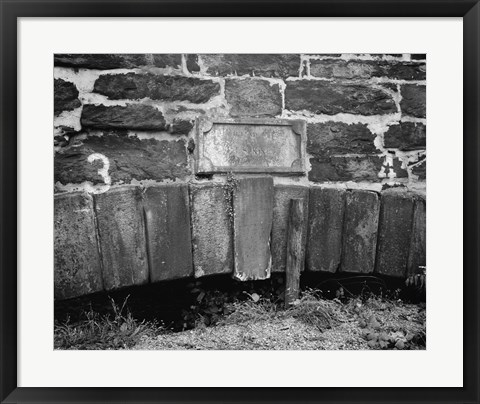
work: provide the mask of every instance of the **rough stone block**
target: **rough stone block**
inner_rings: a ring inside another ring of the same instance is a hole
[[[375,272],[385,275],[400,277],[404,277],[406,273],[407,263],[411,242],[412,225],[414,201],[412,194],[402,189],[394,188],[382,192],[377,247],[377,251],[375,268]]]
[[[218,184],[190,184],[193,257],[195,276],[198,277],[214,274],[229,273],[233,272],[233,212],[231,204],[231,195],[227,188]]]
[[[79,107],[82,105],[79,99],[78,100],[79,93],[74,83],[68,82],[61,79],[54,79],[54,113],[56,116],[65,111],[69,111]]]
[[[371,132],[365,124],[348,124],[340,122],[328,122],[324,123],[307,124],[307,152],[316,156],[330,155],[335,154],[354,154],[375,153],[377,150],[374,144],[375,135]]]
[[[307,267],[308,271],[336,272],[340,266],[342,250],[342,239],[345,205],[345,199],[346,191],[341,189],[313,187],[310,189],[309,206],[309,227],[307,243],[307,253],[306,257]]]
[[[360,156],[362,155],[352,156],[335,155],[330,157],[310,158],[311,168],[308,174],[309,180],[314,182],[335,181],[380,181],[379,174],[383,164],[383,160],[380,156],[372,155]]]
[[[101,129],[120,129],[143,130],[156,130],[161,131],[166,129],[166,123],[162,113],[157,109],[148,105],[136,104],[132,104],[125,106],[107,106],[101,105],[87,104],[83,106],[81,118],[82,127],[87,127]]]
[[[96,54],[54,54],[54,62],[55,66],[60,66],[104,70],[123,68],[127,69],[151,65],[162,68],[169,67],[177,68],[181,66],[181,54]]]
[[[291,76],[298,77],[300,68],[300,55],[296,54],[219,54],[206,54],[201,56],[204,65],[207,69],[207,73],[213,75],[225,76],[235,74],[239,76],[247,75],[278,78],[285,78]]]
[[[98,172],[105,169],[105,163],[99,160],[90,163],[87,158],[94,153],[103,154],[108,161],[108,173],[112,184],[124,182],[129,184],[133,179],[140,180],[152,179],[158,180],[182,178],[190,173],[187,158],[185,140],[171,141],[151,139],[140,139],[135,136],[129,136],[113,133],[106,133],[102,136],[89,136],[55,152],[54,165],[54,180],[64,184],[89,181],[95,184],[104,184],[104,177]]]
[[[166,184],[147,188],[144,193],[144,206],[147,240],[147,250],[149,258],[150,276],[150,281],[154,282],[185,277],[193,276],[193,269],[190,222],[188,184]]]
[[[225,95],[227,102],[231,107],[230,111],[230,115],[234,117],[257,116],[275,116],[281,114],[282,108],[282,98],[279,85],[275,84],[271,85],[268,81],[264,80],[244,79],[227,79],[225,83]]]
[[[380,203],[378,195],[374,192],[359,190],[347,191],[346,198],[342,255],[342,261],[340,267],[340,272],[359,273],[370,273],[374,271]]]
[[[423,181],[426,180],[426,159],[423,160],[423,161],[416,165],[412,167],[412,173],[418,177],[418,179]]]
[[[424,198],[416,195],[415,200],[413,218],[413,225],[410,249],[408,257],[407,270],[407,276],[424,272],[421,266],[426,266],[426,202]]]
[[[403,114],[415,117],[424,118],[426,117],[426,87],[423,85],[408,84],[401,86],[401,92],[402,98],[400,102],[400,107]]]
[[[270,277],[272,261],[270,246],[273,214],[273,177],[246,177],[237,179],[233,194],[234,228],[234,277],[240,281],[266,279]]]
[[[359,84],[341,84],[327,81],[311,80],[299,80],[295,81],[287,81],[285,93],[285,108],[292,111],[296,111],[307,110],[317,114],[323,114],[334,115],[340,113],[347,113],[365,115],[377,115],[389,114],[397,112],[394,100],[386,91]]]
[[[54,293],[55,299],[62,300],[100,291],[103,289],[101,262],[97,241],[92,197],[88,194],[78,193],[56,195],[54,199],[54,260],[55,264],[54,279]]]
[[[361,61],[329,60],[312,60],[310,66],[310,75],[317,77],[335,79],[368,79],[374,77],[386,77],[391,79],[404,80],[425,80],[426,76],[426,71],[425,64],[421,63],[416,63],[401,61],[369,61],[365,60]]]
[[[103,264],[103,274],[104,286],[106,291],[128,286],[144,284],[148,282],[149,278],[148,258],[146,248],[145,228],[143,214],[141,188],[126,185],[125,187],[114,188],[105,193],[95,195],[95,209],[97,217],[99,237]]]
[[[96,81],[94,85],[94,92],[104,95],[111,99],[127,99],[136,100],[145,98],[149,98],[153,100],[172,101],[188,101],[194,103],[204,103],[210,100],[213,96],[219,95],[220,89],[219,83],[209,80],[191,77],[144,74],[128,73],[126,74],[108,74],[100,76]]]
[[[384,136],[384,146],[387,148],[396,148],[403,151],[417,150],[426,148],[426,127],[423,123],[401,122],[399,124],[390,126]]]
[[[309,193],[309,188],[304,186],[286,185],[275,185],[274,190],[273,222],[272,227],[272,240],[271,244],[272,258],[272,272],[284,272],[286,263],[287,233],[288,222],[290,203],[290,199],[303,199],[304,207],[303,211],[305,216],[303,234],[303,257],[305,254],[305,248],[307,232],[308,203]]]

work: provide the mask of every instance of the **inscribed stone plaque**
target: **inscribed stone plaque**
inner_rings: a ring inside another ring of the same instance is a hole
[[[228,119],[212,121],[201,119],[197,121],[196,173],[223,173],[228,172],[251,173],[282,173],[286,175],[295,175],[302,174],[305,170],[304,164],[305,158],[305,123],[299,120],[265,119],[234,120]]]

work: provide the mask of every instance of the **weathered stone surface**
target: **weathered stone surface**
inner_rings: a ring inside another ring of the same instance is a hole
[[[411,59],[414,60],[425,60],[426,58],[426,54],[411,54]]]
[[[293,121],[274,119],[238,119],[200,120],[197,125],[196,172],[201,173],[231,172],[254,173],[263,173],[272,172],[296,175],[305,171],[304,160],[305,123],[299,120]]]
[[[148,64],[145,54],[54,54],[54,62],[55,66],[63,66],[79,68],[84,68],[104,70],[120,68],[129,68],[141,66]]]
[[[308,271],[337,272],[341,261],[343,224],[345,208],[345,199],[346,191],[341,189],[313,187],[310,189],[309,208],[309,227],[307,245],[307,253],[306,257],[307,267]]]
[[[248,116],[275,116],[281,114],[282,106],[282,98],[279,85],[275,84],[271,85],[268,81],[263,80],[245,79],[227,79],[225,83],[225,96],[228,104],[231,106],[230,115],[235,117]]]
[[[365,115],[371,115],[395,113],[397,109],[391,96],[381,89],[377,89],[358,84],[341,84],[329,81],[307,80],[299,80],[297,81],[288,81],[285,92],[285,108],[293,111],[308,110],[314,113],[333,115],[340,113],[347,113]]]
[[[193,122],[188,120],[174,119],[172,123],[173,124],[170,124],[168,129],[169,133],[176,135],[188,135],[193,128],[194,125]]]
[[[88,194],[78,193],[56,195],[54,199],[54,260],[55,264],[54,279],[54,293],[55,299],[67,299],[103,290],[102,274],[100,254],[98,250],[92,197]]]
[[[105,290],[111,290],[123,287],[147,283],[149,279],[148,259],[146,249],[145,229],[143,215],[141,189],[137,187],[127,187],[113,188],[105,193],[95,195],[95,209],[97,217],[99,238],[103,265],[103,277]]]
[[[199,72],[200,70],[200,68],[198,64],[198,55],[194,54],[188,54],[190,55],[186,55],[186,63],[187,69],[191,72]]]
[[[191,77],[128,73],[126,74],[108,74],[100,76],[96,81],[94,85],[94,92],[104,95],[111,99],[130,99],[134,100],[148,98],[153,100],[174,101],[188,101],[194,103],[204,103],[220,93],[220,87],[219,83],[207,80]]]
[[[359,190],[347,191],[346,198],[342,252],[342,261],[340,267],[340,272],[361,273],[370,273],[374,271],[380,203],[378,195],[374,192]]]
[[[371,132],[365,124],[348,124],[340,122],[328,122],[322,123],[307,124],[307,152],[316,156],[323,156],[339,154],[348,154],[375,153],[377,150],[374,144],[375,135]]]
[[[422,149],[426,149],[426,127],[423,123],[401,122],[399,124],[390,126],[384,136],[384,146],[387,148],[396,148],[405,151]]]
[[[286,185],[276,185],[274,188],[274,200],[273,213],[272,236],[271,246],[272,256],[272,272],[284,272],[286,263],[287,233],[290,199],[303,199],[304,203],[304,207],[305,225],[303,231],[302,241],[303,249],[303,257],[305,254],[305,248],[307,232],[308,203],[309,193],[309,188],[304,186]]]
[[[166,130],[166,125],[165,120],[162,113],[157,109],[149,105],[135,104],[130,104],[126,106],[107,106],[101,105],[87,104],[83,106],[81,118],[82,127],[87,127],[101,129],[121,129],[144,130]]]
[[[74,142],[70,146],[63,148],[55,154],[54,165],[54,180],[64,184],[89,181],[95,184],[104,183],[104,177],[97,172],[105,166],[99,159],[91,163],[86,159],[95,152],[103,155],[109,160],[108,174],[111,178],[112,184],[124,182],[129,183],[132,179],[140,180],[151,179],[158,180],[182,178],[190,173],[187,161],[187,154],[184,140],[172,141],[159,141],[155,139],[140,139],[135,137],[113,133],[109,133],[102,136],[88,136],[83,140]]]
[[[59,115],[63,111],[68,111],[72,110],[81,106],[81,102],[78,98],[79,93],[74,83],[68,82],[61,79],[54,79],[54,114]]]
[[[412,173],[417,176],[419,180],[426,180],[426,160],[425,158],[422,162],[412,167]]]
[[[392,188],[381,193],[381,204],[378,235],[375,271],[377,273],[390,276],[403,277],[406,273],[407,263],[411,242],[412,225],[414,201],[412,194],[400,188]]]
[[[424,198],[416,194],[415,199],[413,218],[413,224],[410,249],[408,257],[407,268],[407,276],[414,274],[422,273],[424,269],[420,267],[426,267],[426,202]]]
[[[182,55],[180,54],[153,54],[153,62],[154,66],[161,68],[165,68],[169,67],[176,68],[181,68],[182,62]]]
[[[150,281],[154,282],[185,277],[193,276],[193,267],[192,256],[188,184],[165,184],[147,188],[144,193],[144,207],[149,261],[150,273]]]
[[[231,194],[226,187],[215,184],[190,184],[192,232],[193,257],[195,276],[199,277],[212,274],[229,273],[233,272],[233,211],[231,203]]]
[[[207,68],[207,73],[213,75],[225,76],[235,74],[239,76],[246,75],[280,78],[285,78],[290,76],[299,77],[300,61],[300,55],[295,54],[206,54],[201,56],[203,63]]]
[[[323,78],[358,79],[366,79],[374,77],[386,77],[391,79],[406,80],[424,80],[426,77],[426,71],[425,64],[400,61],[373,61],[363,60],[359,61],[352,60],[348,61],[342,60],[312,60],[310,66],[310,75]]]
[[[425,118],[426,116],[426,87],[422,85],[409,84],[401,86],[401,92],[402,98],[400,102],[400,107],[404,115],[409,115],[414,117]]]
[[[379,174],[383,164],[383,159],[377,155],[354,156],[349,156],[335,155],[330,157],[310,158],[311,168],[308,174],[309,180],[314,182],[335,181],[380,181]]]
[[[266,279],[270,277],[272,261],[270,247],[273,213],[273,177],[251,177],[249,178],[240,178],[236,181],[233,193],[234,228],[234,277],[240,281]]]
[[[55,54],[54,59],[55,66],[62,66],[78,68],[83,68],[103,70],[122,68],[133,68],[150,65],[158,67],[169,67],[178,68],[181,64],[181,54],[157,54],[153,55],[149,54]]]

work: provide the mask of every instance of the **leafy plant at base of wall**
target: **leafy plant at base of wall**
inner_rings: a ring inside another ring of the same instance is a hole
[[[411,275],[405,280],[405,284],[407,287],[410,286],[417,288],[420,291],[425,291],[426,287],[426,267],[424,266],[419,266],[419,268],[423,271],[420,273]]]

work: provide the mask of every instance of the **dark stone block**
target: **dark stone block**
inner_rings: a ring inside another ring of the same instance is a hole
[[[146,249],[145,228],[143,216],[141,188],[137,187],[121,187],[112,189],[105,193],[95,195],[95,209],[97,217],[100,246],[103,264],[103,275],[105,290],[111,290],[134,285],[139,285],[147,283],[149,279],[148,259]]]
[[[327,81],[307,80],[300,80],[296,81],[288,81],[285,93],[285,108],[293,111],[308,110],[314,113],[333,115],[340,113],[347,113],[365,115],[377,115],[388,114],[397,112],[394,100],[385,91],[358,84],[341,84]]]
[[[425,269],[420,267],[426,267],[426,202],[424,198],[416,194],[415,198],[413,218],[413,225],[410,249],[408,257],[407,270],[407,276],[415,274],[422,274]]]
[[[186,64],[188,71],[193,72],[199,72],[200,70],[200,68],[198,64],[198,56],[194,54],[190,54],[186,56]]]
[[[144,54],[54,54],[54,62],[55,66],[62,66],[78,68],[83,68],[103,70],[122,68],[133,68],[150,64],[148,59],[148,55]]]
[[[392,160],[392,165],[388,164],[390,163],[385,162],[384,166],[385,170],[386,178],[390,178],[389,174],[392,170],[395,174],[395,178],[406,178],[408,177],[408,173],[406,169],[402,167],[402,161],[397,157],[393,157]]]
[[[290,199],[303,199],[304,201],[305,227],[303,231],[303,240],[302,244],[305,250],[307,231],[308,203],[309,193],[309,188],[304,186],[286,185],[274,185],[274,195],[273,218],[271,247],[272,255],[272,272],[284,272],[286,264],[287,232],[290,203]]]
[[[405,80],[425,80],[426,76],[426,71],[425,64],[399,61],[356,61],[334,60],[312,60],[310,67],[310,75],[318,77],[336,79],[368,79],[374,77],[386,77],[390,79]]]
[[[182,55],[180,54],[153,54],[153,62],[154,66],[161,68],[164,68],[171,67],[176,69],[181,67],[182,63]]]
[[[408,84],[401,86],[401,91],[402,99],[400,102],[400,107],[404,115],[409,115],[414,117],[425,118],[426,116],[426,87],[421,85]]]
[[[377,150],[373,143],[376,136],[369,130],[365,124],[349,124],[338,122],[328,122],[324,123],[307,124],[307,152],[316,156],[322,156],[340,154],[346,154],[375,153]]]
[[[169,67],[176,68],[180,68],[182,63],[181,54],[93,54],[55,54],[54,59],[55,66],[61,66],[77,68],[82,68],[102,70],[119,69],[131,69],[146,66],[153,66],[163,68]]]
[[[96,81],[94,85],[94,92],[104,95],[111,99],[129,99],[136,100],[145,98],[149,98],[153,100],[174,101],[188,101],[194,103],[204,103],[210,100],[213,96],[219,95],[220,89],[219,83],[207,80],[191,77],[128,73],[126,74],[109,74],[100,76]]]
[[[86,104],[82,110],[81,121],[82,127],[87,127],[101,129],[120,129],[143,130],[166,130],[166,125],[165,120],[162,113],[157,109],[148,105],[136,104],[132,104],[125,106],[106,106],[102,105]]]
[[[411,54],[411,59],[414,60],[425,60],[427,55],[425,54]]]
[[[233,192],[234,230],[234,277],[240,281],[253,280],[258,280],[270,278],[272,259],[270,248],[270,238],[272,229],[274,188],[272,177],[246,177],[237,179]]]
[[[423,123],[401,122],[399,124],[390,126],[384,136],[384,146],[387,148],[394,148],[405,151],[422,149],[426,149],[426,127]]]
[[[203,63],[207,68],[207,73],[212,75],[225,76],[235,74],[239,76],[246,75],[279,78],[285,78],[291,76],[298,77],[300,68],[300,55],[296,54],[219,54],[210,54],[206,55],[201,55]]]
[[[124,182],[129,183],[132,179],[141,180],[151,179],[158,180],[183,178],[190,173],[185,145],[185,140],[171,141],[159,141],[155,139],[140,139],[136,137],[109,133],[102,136],[89,136],[81,141],[75,141],[55,154],[54,165],[54,175],[55,181],[64,184],[89,181],[95,184],[104,184],[104,178],[97,172],[104,167],[101,161],[88,162],[88,157],[94,153],[99,153],[105,156],[109,161],[108,173],[113,184]]]
[[[174,119],[172,124],[169,125],[169,133],[176,135],[188,135],[193,128],[194,125],[192,121],[178,119]]]
[[[193,256],[194,268],[196,277],[215,274],[228,273],[233,272],[233,211],[231,203],[231,195],[226,187],[216,184],[190,184],[191,206],[192,234]]]
[[[374,270],[380,203],[378,195],[374,192],[357,190],[353,190],[346,193],[346,202],[342,254],[342,260],[340,268],[340,272],[359,273],[370,273]]]
[[[346,191],[341,189],[312,187],[310,190],[309,205],[309,229],[308,233],[306,262],[308,271],[318,271],[335,273],[340,266],[342,249],[342,239],[345,205],[345,199]]]
[[[404,277],[406,273],[407,263],[411,241],[414,200],[413,195],[399,188],[394,188],[382,192],[381,197],[381,203],[375,272],[385,275],[399,277]]]
[[[419,180],[426,180],[426,159],[423,160],[423,161],[419,163],[412,167],[412,173],[417,176]]]
[[[230,115],[235,117],[256,116],[275,116],[281,114],[282,108],[282,99],[278,83],[271,85],[268,81],[248,79],[227,79],[225,83],[225,96],[228,103],[231,106]]]
[[[310,158],[311,170],[308,174],[309,180],[314,182],[337,181],[380,181],[379,174],[383,164],[383,159],[376,155],[354,156],[349,156],[335,155],[330,157]]]
[[[73,83],[65,81],[61,79],[54,79],[54,113],[56,116],[65,111],[69,111],[79,107],[82,105],[79,99],[78,100],[79,93],[76,87]]]
[[[89,294],[103,290],[102,274],[100,254],[98,250],[92,196],[83,193],[57,194],[54,199],[54,260],[55,264],[54,277],[54,298],[61,300]]]
[[[144,193],[144,207],[149,261],[150,273],[150,281],[154,282],[193,276],[193,270],[188,189],[188,184],[166,184],[148,187]]]

